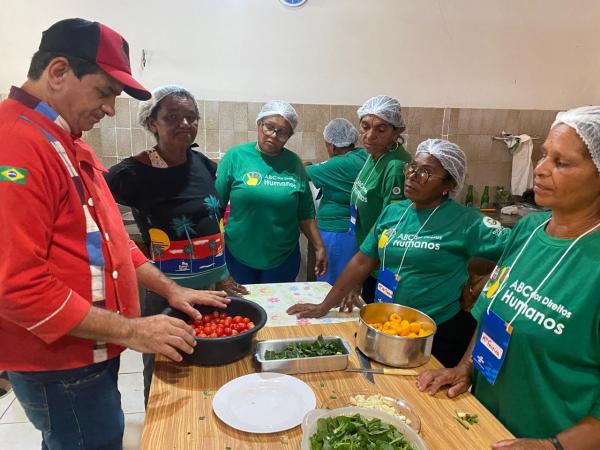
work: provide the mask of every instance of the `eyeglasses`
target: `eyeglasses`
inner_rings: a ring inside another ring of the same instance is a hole
[[[431,178],[436,179],[434,178],[441,179],[446,179],[446,177],[431,174],[426,168],[422,167],[418,167],[413,163],[411,164],[406,164],[403,171],[406,178],[410,178],[415,173],[417,182],[422,185],[426,184]]]
[[[277,139],[281,142],[285,142],[292,136],[293,132],[289,132],[288,130],[284,129],[278,129],[274,127],[270,124],[265,122],[261,122],[261,126],[264,133],[271,136],[275,135]]]

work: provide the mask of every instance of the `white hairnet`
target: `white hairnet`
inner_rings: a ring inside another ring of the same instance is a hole
[[[574,129],[585,144],[595,165],[600,173],[600,106],[586,106],[576,108],[563,112],[559,112],[552,126],[562,123]]]
[[[262,119],[266,117],[275,115],[279,115],[286,119],[294,131],[298,123],[298,117],[296,112],[294,108],[287,102],[278,100],[274,100],[264,104],[259,113],[256,120],[257,123]]]
[[[383,95],[379,95],[369,99],[357,110],[357,114],[360,119],[366,115],[374,115],[389,123],[397,128],[405,128],[405,123],[401,114],[401,106],[397,99]]]
[[[325,128],[323,134],[325,141],[339,148],[347,147],[355,143],[358,138],[358,132],[351,122],[343,118],[337,118],[330,121]]]
[[[148,130],[148,119],[152,114],[161,100],[162,100],[169,95],[174,94],[189,97],[193,102],[197,113],[199,114],[195,98],[188,90],[181,86],[177,85],[165,85],[152,90],[152,96],[149,100],[140,102],[138,109],[138,123],[144,128]]]
[[[467,165],[466,155],[457,144],[441,139],[427,139],[419,144],[415,154],[424,153],[428,153],[436,158],[442,166],[452,177],[458,185],[451,191],[450,196],[452,197],[458,193],[463,188]]]

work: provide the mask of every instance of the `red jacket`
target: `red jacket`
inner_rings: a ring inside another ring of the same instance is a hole
[[[58,140],[65,149],[72,164],[79,172],[84,188],[84,196],[91,213],[101,232],[105,271],[106,308],[131,318],[139,315],[138,289],[134,268],[148,261],[126,233],[117,207],[102,175],[106,170],[97,160],[92,150],[80,137],[71,135],[59,125],[30,107],[33,97],[14,87],[10,98],[0,103],[0,370],[34,371],[68,369],[92,364],[93,341],[66,335],[86,316],[91,304],[91,277],[86,242],[86,226],[84,212],[75,185],[54,148],[38,127],[42,128]],[[120,346],[108,345],[108,359],[117,355],[123,350]]]

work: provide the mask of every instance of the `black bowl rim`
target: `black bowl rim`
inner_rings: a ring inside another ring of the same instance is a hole
[[[248,303],[252,303],[260,314],[260,323],[255,323],[255,327],[251,331],[247,331],[234,336],[230,336],[210,338],[195,337],[196,341],[203,342],[224,342],[222,341],[232,342],[243,339],[250,338],[266,325],[268,318],[266,311],[263,307],[254,301],[235,296],[227,296],[228,299]],[[168,307],[160,313],[169,315],[172,311],[176,311],[185,314],[181,311],[171,307]],[[194,305],[197,307],[205,307],[209,308],[212,306],[206,305]],[[218,311],[218,308],[214,309]]]

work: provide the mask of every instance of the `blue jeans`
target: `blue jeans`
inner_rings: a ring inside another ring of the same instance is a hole
[[[248,266],[235,259],[235,258],[229,251],[226,245],[226,263],[231,276],[240,284],[278,283],[291,282],[295,281],[299,271],[300,265],[300,252],[298,243],[290,254],[280,265],[274,268],[265,270],[257,269]]]
[[[108,361],[76,369],[36,372],[7,372],[17,398],[23,407],[27,416],[34,426],[42,432],[42,450],[121,450],[124,427],[124,417],[121,407],[121,398],[117,385],[120,358],[116,357]]]

